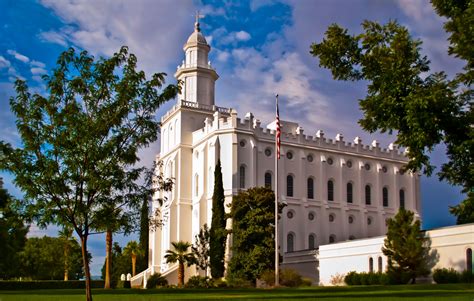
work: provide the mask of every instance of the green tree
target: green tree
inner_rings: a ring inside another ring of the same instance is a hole
[[[115,287],[119,280],[121,275],[129,273],[131,264],[132,265],[130,256],[126,255],[122,252],[122,249],[118,243],[114,241],[112,248],[111,262],[113,262],[110,269],[110,283],[111,287]],[[101,270],[102,279],[105,279],[106,275],[106,266],[107,258],[105,258],[103,266]]]
[[[19,268],[20,264],[19,252],[23,249],[27,240],[26,237],[29,227],[25,225],[19,211],[16,207],[17,202],[0,184],[0,267],[0,278],[4,279],[19,276],[20,272]]]
[[[144,170],[135,166],[138,150],[156,141],[159,124],[155,119],[155,112],[162,103],[175,97],[179,88],[171,84],[161,91],[165,74],[154,74],[151,80],[146,80],[145,72],[136,70],[136,56],[128,53],[127,47],[123,47],[109,59],[102,58],[96,59],[84,51],[78,54],[72,48],[61,54],[52,75],[44,77],[49,96],[31,94],[26,83],[20,79],[15,82],[16,96],[10,100],[11,109],[16,116],[16,123],[22,142],[19,148],[0,141],[0,169],[10,171],[15,177],[15,184],[23,190],[28,211],[40,227],[49,224],[70,225],[78,235],[82,248],[87,300],[92,300],[87,242],[91,231],[102,227],[96,215],[101,214],[111,200],[117,209],[134,207],[138,186],[135,184]]]
[[[138,268],[140,270],[144,270],[148,268],[148,263],[149,241],[149,232],[150,228],[149,211],[149,197],[145,196],[143,199],[142,205],[140,213],[140,222],[139,243],[143,256],[139,257]]]
[[[408,276],[412,283],[415,283],[416,277],[429,275],[430,271],[428,265],[430,260],[429,251],[430,251],[429,244],[430,241],[421,230],[421,224],[419,220],[414,221],[414,213],[410,211],[401,208],[395,216],[387,221],[388,229],[387,236],[384,241],[384,245],[382,249],[383,254],[387,256],[388,260],[388,273],[399,278],[399,282],[403,282],[404,275]]]
[[[174,249],[175,250],[167,250],[165,255],[166,263],[174,263],[178,262],[178,286],[182,287],[184,284],[184,265],[186,264],[188,267],[196,263],[196,259],[193,253],[187,251],[191,246],[190,242],[180,241],[176,242],[171,243]]]
[[[204,224],[199,233],[195,237],[195,243],[192,247],[192,250],[195,255],[196,259],[196,264],[199,268],[205,272],[205,276],[207,277],[207,270],[210,264],[210,232],[207,224]]]
[[[228,278],[246,279],[254,284],[256,281],[265,270],[274,269],[275,239],[274,240],[275,204],[275,197],[273,192],[270,188],[264,187],[255,187],[241,192],[233,198],[230,215],[232,219],[232,228],[233,242],[232,247],[233,253],[229,265]],[[284,205],[280,205],[279,212],[282,210]]]
[[[444,26],[451,35],[449,53],[467,62],[463,72],[450,81],[444,72],[429,73],[429,61],[427,57],[420,54],[422,41],[412,38],[406,28],[393,21],[383,25],[376,22],[366,21],[362,22],[363,32],[357,35],[350,35],[347,30],[334,23],[329,27],[322,42],[311,44],[311,54],[318,57],[320,66],[329,69],[336,80],[364,81],[368,82],[367,95],[359,103],[364,115],[359,122],[363,129],[371,133],[378,131],[382,132],[397,133],[396,143],[409,149],[407,169],[414,170],[422,170],[430,176],[434,169],[430,162],[429,155],[436,145],[445,143],[448,160],[442,167],[438,175],[452,184],[463,186],[463,192],[473,191],[474,185],[474,115],[472,107],[473,92],[472,88],[474,59],[472,54],[473,36],[472,27],[474,25],[472,1],[433,0],[436,11],[448,19]],[[471,204],[465,207],[473,208],[474,201],[471,194],[465,201]]]
[[[213,278],[220,278],[224,276],[224,262],[227,233],[226,226],[226,215],[224,206],[225,200],[220,159],[218,160],[214,174],[214,188],[212,200],[212,216],[210,232],[210,262],[211,274]]]
[[[132,264],[132,277],[136,275],[136,263],[137,257],[138,257],[143,255],[143,251],[142,249],[136,241],[130,241],[126,246],[123,251],[124,255],[129,256],[130,256]]]
[[[22,276],[31,278],[35,280],[63,280],[65,275],[65,265],[67,265],[69,280],[76,280],[80,279],[84,276],[82,260],[82,254],[81,247],[77,241],[73,238],[69,239],[68,254],[66,255],[64,251],[64,239],[59,237],[51,237],[45,236],[40,238],[36,237],[29,238],[26,243],[24,250],[20,253],[21,261]],[[89,252],[88,257],[88,262],[92,258]]]

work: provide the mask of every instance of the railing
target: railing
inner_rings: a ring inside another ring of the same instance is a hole
[[[231,109],[223,107],[219,107],[214,105],[208,105],[195,102],[185,101],[186,100],[181,100],[181,107],[185,107],[198,109],[213,112],[217,111],[222,114],[229,115],[230,115]]]

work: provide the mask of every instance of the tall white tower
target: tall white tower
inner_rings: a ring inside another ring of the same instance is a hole
[[[206,39],[200,30],[200,25],[197,18],[195,25],[194,31],[190,36],[185,44],[183,49],[185,52],[185,59],[178,68],[175,74],[176,78],[181,81],[182,87],[181,92],[178,96],[178,101],[182,100],[212,106],[215,104],[214,96],[215,82],[219,77],[214,69],[212,68],[208,59],[208,54],[211,48],[207,43]]]

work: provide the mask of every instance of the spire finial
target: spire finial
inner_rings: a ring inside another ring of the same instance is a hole
[[[197,10],[195,16],[195,21],[194,28],[195,26],[195,31],[200,32],[200,26],[199,19],[203,17],[203,15],[200,15],[199,10]]]

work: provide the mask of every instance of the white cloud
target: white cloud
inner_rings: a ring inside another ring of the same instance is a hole
[[[44,74],[48,71],[43,68],[38,67],[34,67],[30,69],[31,73],[34,75]]]
[[[30,63],[31,66],[42,68],[44,68],[47,66],[42,62],[34,60],[33,59]]]
[[[67,48],[68,44],[66,40],[67,38],[63,32],[48,31],[46,32],[42,32],[39,34],[40,40],[48,42],[58,44]]]
[[[235,35],[236,39],[242,41],[246,41],[250,40],[251,36],[250,34],[245,31],[238,31],[240,32],[236,32]]]
[[[29,62],[29,58],[26,56],[21,54],[14,50],[7,50],[7,53],[15,57],[15,59],[16,59],[24,63],[28,63]]]
[[[0,69],[5,68],[7,68],[11,66],[11,65],[10,61],[6,59],[2,56],[0,56]]]

